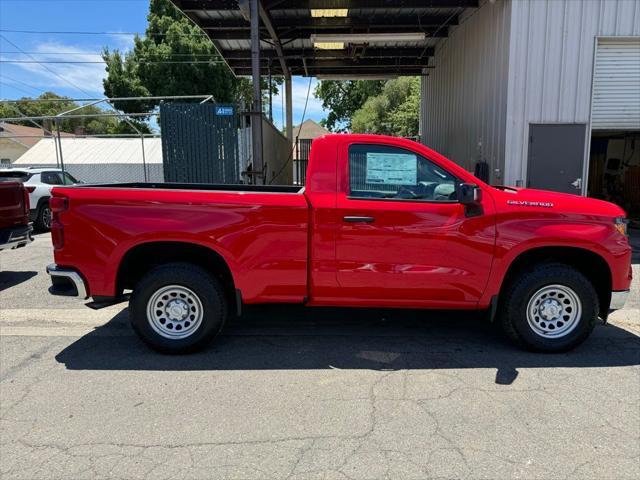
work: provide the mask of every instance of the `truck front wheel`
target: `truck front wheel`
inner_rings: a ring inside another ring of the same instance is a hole
[[[129,306],[130,319],[133,328],[143,341],[156,350],[166,353],[188,353],[204,348],[221,330],[227,317],[228,308],[225,295],[217,279],[200,267],[185,263],[172,263],[157,267],[146,274],[137,284],[131,296]]]
[[[598,296],[591,282],[579,271],[567,265],[554,263],[548,263],[535,266],[519,274],[505,290],[500,301],[500,320],[505,333],[514,341],[534,351],[555,352],[567,351],[582,343],[590,334],[595,326],[599,310]]]

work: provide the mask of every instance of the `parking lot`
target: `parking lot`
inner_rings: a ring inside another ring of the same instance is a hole
[[[260,307],[229,323],[222,337],[203,353],[186,356],[164,356],[150,351],[134,336],[127,322],[126,303],[94,312],[76,300],[49,296],[45,266],[53,261],[49,236],[41,233],[28,248],[0,252],[0,475],[3,479],[190,478],[296,478],[300,479],[465,478],[503,479],[640,478],[640,239],[634,236],[634,286],[627,308],[612,315],[607,325],[599,325],[586,343],[571,353],[551,355],[527,353],[515,348],[479,315],[469,313]]]

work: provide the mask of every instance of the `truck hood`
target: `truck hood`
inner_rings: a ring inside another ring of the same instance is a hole
[[[550,210],[559,213],[571,213],[604,216],[615,218],[616,217],[626,216],[625,211],[615,204],[601,200],[577,195],[534,189],[505,186],[497,186],[493,188],[496,193],[496,201],[502,204],[503,209],[512,210]]]

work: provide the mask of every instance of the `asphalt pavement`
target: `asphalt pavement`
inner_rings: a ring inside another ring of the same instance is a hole
[[[432,478],[507,479],[638,479],[640,470],[640,236],[635,236],[633,293],[626,309],[613,314],[608,325],[599,325],[586,343],[570,353],[546,355],[523,352],[512,345],[475,313],[338,309],[307,309],[295,307],[255,307],[229,323],[223,335],[204,352],[186,356],[165,356],[150,351],[131,333],[124,304],[93,312],[77,300],[49,296],[45,266],[52,261],[49,235],[41,234],[28,248],[0,252],[0,479],[283,479],[415,479]]]

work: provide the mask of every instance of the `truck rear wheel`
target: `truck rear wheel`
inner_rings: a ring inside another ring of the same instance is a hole
[[[500,320],[505,333],[515,342],[535,351],[558,352],[570,350],[583,342],[590,334],[595,326],[599,309],[598,296],[591,282],[579,271],[567,265],[554,263],[549,263],[536,266],[521,273],[503,293],[500,304]]]
[[[131,323],[133,328],[143,341],[156,350],[166,353],[187,353],[196,351],[204,347],[221,331],[228,314],[227,302],[222,288],[217,279],[198,266],[185,263],[172,263],[157,267],[146,274],[137,284],[130,299],[129,308]]]

